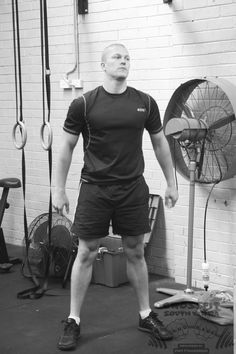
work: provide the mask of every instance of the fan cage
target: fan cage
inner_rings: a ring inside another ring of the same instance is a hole
[[[76,244],[75,236],[71,232],[72,223],[68,218],[63,215],[60,215],[56,213],[52,213],[51,236],[51,242],[49,242],[49,215],[47,212],[36,217],[30,224],[28,232],[28,250],[25,251],[24,264],[24,275],[29,276],[34,275],[38,277],[44,277],[45,275],[47,259],[50,257],[50,263],[49,276],[59,278],[64,277],[72,251]]]
[[[221,121],[224,123],[215,129],[208,129],[207,134],[205,139],[198,142],[198,145],[202,154],[202,160],[201,173],[196,176],[196,182],[205,183],[215,183],[233,177],[236,173],[235,159],[236,143],[236,124],[233,103],[231,103],[232,96],[236,98],[236,87],[231,84],[227,85],[227,82],[222,83],[219,79],[212,81],[205,79],[194,79],[183,84],[175,91],[170,100],[165,113],[164,120],[164,129],[169,120],[175,118],[181,118],[189,120],[194,119],[200,120],[209,128],[213,123]],[[189,163],[196,153],[196,144],[189,141],[183,143],[177,141],[171,136],[167,136],[173,160],[175,162],[177,171],[184,177],[189,179]],[[225,118],[230,116],[234,117],[231,121]]]

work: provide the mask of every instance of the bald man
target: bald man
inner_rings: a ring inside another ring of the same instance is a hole
[[[72,158],[73,151],[78,141],[79,135],[82,134],[84,163],[80,177],[80,189],[72,229],[72,233],[76,235],[79,241],[77,255],[73,265],[71,277],[71,292],[70,311],[57,347],[62,350],[71,350],[77,347],[80,334],[80,314],[85,295],[91,280],[92,266],[97,254],[101,239],[109,234],[109,226],[112,222],[113,233],[121,236],[124,250],[127,260],[127,272],[128,278],[135,291],[139,306],[137,310],[139,318],[138,329],[143,331],[155,333],[159,339],[168,340],[172,338],[172,334],[162,323],[155,312],[151,310],[149,299],[148,272],[144,256],[144,234],[150,231],[148,212],[149,189],[143,176],[144,168],[144,162],[142,148],[142,139],[144,128],[148,131],[157,160],[164,174],[167,185],[165,193],[165,201],[166,205],[173,207],[178,199],[178,194],[175,184],[172,161],[168,144],[163,133],[158,106],[154,99],[149,95],[127,85],[127,79],[130,67],[130,55],[124,45],[115,43],[105,48],[101,58],[101,68],[104,74],[103,85],[96,88],[75,99],[70,105],[64,124],[59,157],[56,170],[56,185],[53,203],[55,209],[59,214],[63,214],[64,210],[69,211],[69,202],[66,192],[66,181]]]

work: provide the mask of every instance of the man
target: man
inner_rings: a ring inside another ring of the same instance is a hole
[[[130,58],[127,49],[121,44],[112,44],[105,49],[102,55],[101,66],[104,73],[103,85],[74,100],[70,105],[64,127],[62,144],[56,171],[56,186],[54,200],[54,209],[62,215],[64,207],[69,212],[69,203],[65,190],[66,181],[74,148],[81,132],[84,140],[84,164],[81,174],[81,180],[79,196],[72,231],[79,238],[78,252],[72,269],[71,280],[71,292],[70,313],[65,323],[64,331],[58,343],[59,350],[68,350],[76,348],[80,334],[80,310],[91,279],[93,262],[96,257],[101,237],[108,236],[108,229],[111,220],[113,227],[113,232],[121,235],[125,254],[127,258],[127,272],[129,280],[137,295],[139,307],[139,329],[143,331],[155,332],[159,338],[164,340],[171,339],[172,335],[164,326],[150,307],[149,298],[147,266],[144,257],[144,234],[150,230],[148,221],[148,207],[149,189],[143,177],[144,165],[142,149],[142,137],[144,128],[148,130],[156,157],[161,167],[167,182],[165,201],[167,206],[174,206],[178,198],[178,194],[175,185],[172,162],[168,144],[163,133],[158,106],[152,97],[127,85],[127,78],[130,66]]]

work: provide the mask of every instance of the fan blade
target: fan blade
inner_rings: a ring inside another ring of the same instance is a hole
[[[235,116],[233,113],[232,115],[221,118],[215,122],[210,125],[209,128],[210,129],[218,129],[234,121],[235,120]]]

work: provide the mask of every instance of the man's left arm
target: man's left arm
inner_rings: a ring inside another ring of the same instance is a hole
[[[168,142],[164,134],[163,129],[161,131],[155,134],[150,134],[150,136],[155,155],[159,163],[165,177],[167,184],[165,195],[165,205],[168,207],[173,207],[178,199],[178,192],[176,186],[174,174],[173,164]]]

